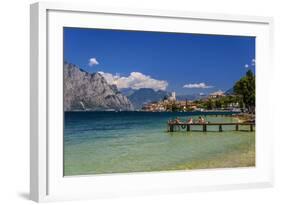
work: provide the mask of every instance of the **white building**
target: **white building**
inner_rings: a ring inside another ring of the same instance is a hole
[[[176,92],[172,92],[170,97],[168,98],[170,102],[171,101],[176,101]]]
[[[175,101],[176,99],[176,92],[172,92],[172,97]]]

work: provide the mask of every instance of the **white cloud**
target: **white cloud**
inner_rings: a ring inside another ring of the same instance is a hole
[[[89,61],[88,65],[91,66],[98,65],[99,63],[96,58],[90,58]]]
[[[247,68],[250,66],[247,64],[246,63],[244,67]]]
[[[252,63],[251,61],[252,66],[255,66],[256,62],[255,59],[252,59]]]
[[[207,85],[206,84],[202,82],[202,83],[185,84],[183,87],[184,88],[200,88],[203,89],[212,88],[215,86]]]
[[[139,72],[131,72],[129,76],[121,76],[118,74],[112,75],[114,74],[109,73],[105,73],[101,71],[99,73],[104,77],[109,84],[113,84],[117,86],[118,89],[129,88],[135,89],[146,88],[151,88],[155,90],[166,90],[168,83],[167,81],[154,79],[147,75],[143,74]]]

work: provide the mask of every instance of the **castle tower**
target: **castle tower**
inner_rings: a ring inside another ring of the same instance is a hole
[[[172,92],[172,99],[176,101],[176,92]]]

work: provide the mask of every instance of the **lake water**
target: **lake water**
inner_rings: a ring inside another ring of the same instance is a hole
[[[185,132],[187,131],[175,132],[167,132],[167,121],[178,116],[181,120],[185,120],[191,116],[196,120],[201,113],[175,113],[161,112],[157,113],[143,112],[65,112],[64,145],[64,176],[79,175],[113,173],[135,172],[162,171],[178,169],[185,169],[183,165],[193,164],[197,162],[203,162],[203,168],[208,168],[208,161],[221,157],[230,153],[244,153],[255,145],[255,132],[249,132],[249,126],[241,127],[242,131],[235,131],[234,126],[223,126],[223,132],[218,132],[218,127],[214,126],[210,127],[206,133],[199,131]],[[212,122],[235,122],[238,120],[231,117],[227,117],[211,115],[207,115],[206,120]],[[198,130],[203,128],[198,126]],[[231,166],[228,161],[227,166]]]

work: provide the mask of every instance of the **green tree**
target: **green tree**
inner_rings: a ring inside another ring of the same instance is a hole
[[[222,106],[222,100],[224,99],[219,99],[215,101],[215,107],[217,108],[221,108]]]
[[[207,102],[206,100],[206,109],[208,110],[212,110],[214,108],[214,104],[212,100],[210,98]]]
[[[245,106],[249,111],[250,112],[255,112],[255,77],[252,71],[250,70],[249,70],[245,73],[247,74],[234,84],[234,93],[237,95],[241,96],[242,100],[242,101]]]

